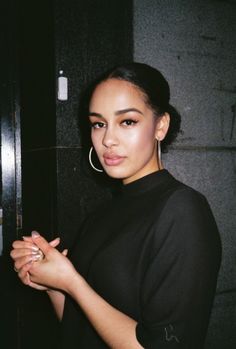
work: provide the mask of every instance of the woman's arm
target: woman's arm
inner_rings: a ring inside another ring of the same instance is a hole
[[[32,282],[31,277],[30,279],[29,271],[31,267],[31,263],[27,263],[19,270],[18,275],[22,282],[23,283],[35,289],[43,291],[46,291],[48,295],[54,309],[59,320],[60,322],[62,319],[64,308],[65,296],[63,292],[49,288],[45,286],[38,283]]]
[[[45,258],[41,261],[33,263],[29,271],[32,282],[41,283],[61,290],[68,293],[79,305],[95,329],[109,347],[120,349],[138,349],[143,347],[137,342],[135,331],[137,322],[125,314],[121,312],[112,306],[96,293],[75,269],[69,260],[55,249],[50,246],[44,238],[38,235],[34,235],[33,238],[34,243],[43,251]]]
[[[11,252],[11,256],[14,261],[15,270],[18,271],[18,275],[21,280],[24,284],[29,286],[37,290],[46,291],[52,303],[54,309],[59,320],[63,319],[62,318],[64,307],[65,295],[61,292],[57,290],[50,289],[41,284],[33,283],[30,279],[29,272],[28,272],[31,267],[31,263],[38,260],[42,257],[42,253],[38,253],[40,249],[32,242],[32,238],[29,236],[27,237],[23,237],[23,241],[18,240],[13,242],[13,249]],[[61,239],[57,238],[49,243],[52,247],[56,247],[59,243]],[[65,250],[61,253],[66,256],[68,251]]]
[[[137,342],[135,331],[137,322],[112,306],[96,293],[82,277],[77,273],[75,273],[71,282],[67,284],[65,290],[80,306],[95,329],[98,333],[108,345],[110,347],[116,349],[135,348],[144,348]]]
[[[62,320],[63,312],[64,310],[65,296],[62,292],[55,290],[50,289],[46,291],[52,304],[57,316],[60,321]]]

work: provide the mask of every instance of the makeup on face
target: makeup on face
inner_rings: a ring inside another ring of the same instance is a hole
[[[151,109],[147,105],[144,100],[142,92],[137,89],[130,83],[122,80],[110,79],[100,84],[95,90],[91,100],[90,107],[89,117],[91,125],[91,136],[93,144],[99,159],[104,169],[108,175],[114,178],[122,179],[124,183],[141,177],[158,169],[156,151],[156,120]]]

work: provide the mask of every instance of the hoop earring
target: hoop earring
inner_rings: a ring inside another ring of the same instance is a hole
[[[164,168],[163,167],[162,165],[161,154],[161,141],[159,140],[157,140],[158,144],[158,153],[157,151],[158,155],[158,164],[160,169]]]
[[[91,166],[95,171],[99,172],[103,172],[103,170],[102,169],[98,169],[97,166],[96,168],[92,162],[92,155],[93,147],[92,145],[89,151],[89,162]]]

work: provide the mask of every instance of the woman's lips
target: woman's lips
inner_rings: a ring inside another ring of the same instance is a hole
[[[115,166],[119,165],[123,161],[125,157],[117,155],[113,155],[105,154],[103,155],[104,161],[104,163],[108,166]]]

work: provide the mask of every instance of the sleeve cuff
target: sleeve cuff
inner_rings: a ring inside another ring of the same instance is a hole
[[[136,336],[139,343],[146,349],[163,349],[167,348],[170,349],[180,349],[182,346],[182,339],[180,335],[181,329],[176,327],[172,324],[162,325],[146,325],[139,322],[136,327]]]

